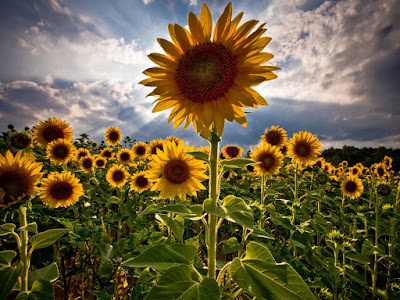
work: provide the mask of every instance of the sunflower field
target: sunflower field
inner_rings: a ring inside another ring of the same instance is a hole
[[[257,21],[251,20],[239,25],[243,13],[232,19],[232,5],[228,4],[213,28],[210,9],[204,4],[199,16],[189,13],[187,29],[176,24],[168,26],[172,41],[157,39],[166,54],[151,53],[148,57],[158,65],[143,72],[148,78],[140,82],[155,89],[149,94],[156,97],[154,112],[172,108],[169,120],[175,127],[192,125],[206,145],[197,148],[174,136],[147,142],[125,137],[117,127],[107,127],[102,143],[93,142],[86,133],[76,136],[67,121],[54,117],[20,131],[10,125],[0,139],[0,299],[148,299],[216,300],[224,299],[400,299],[399,214],[399,174],[392,170],[393,159],[388,156],[370,166],[350,165],[344,160],[335,166],[320,157],[321,144],[311,132],[300,131],[289,138],[283,128],[275,125],[260,132],[259,144],[245,153],[239,145],[220,146],[226,119],[246,126],[245,109],[268,104],[252,87],[277,76],[272,72],[280,68],[262,65],[272,58],[272,54],[261,52],[271,39],[263,36],[265,23],[256,28]]]

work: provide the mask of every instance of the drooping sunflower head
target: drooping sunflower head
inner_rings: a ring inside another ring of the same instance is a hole
[[[41,148],[46,148],[48,144],[54,140],[60,139],[64,139],[70,141],[71,141],[73,137],[73,133],[71,129],[69,124],[60,119],[54,118],[41,122],[33,128],[33,134],[34,138]]]
[[[264,135],[261,136],[261,140],[263,143],[267,143],[280,148],[280,147],[286,143],[287,139],[287,135],[286,131],[278,126],[273,126],[269,129],[266,129]]]
[[[151,158],[151,156],[157,154],[157,149],[161,149],[159,150],[163,151],[164,143],[164,141],[160,139],[155,140],[151,141],[147,149],[148,149],[148,154]]]
[[[112,148],[106,147],[108,148],[104,148],[101,152],[100,155],[104,157],[109,160],[109,159],[113,159],[115,156],[115,155]]]
[[[64,139],[58,139],[49,143],[46,148],[47,156],[48,159],[52,162],[56,164],[63,164],[68,162],[74,159],[76,150],[74,145],[69,141]]]
[[[0,205],[3,209],[21,201],[26,196],[30,196],[34,193],[36,184],[42,175],[41,171],[42,167],[42,164],[37,162],[28,155],[23,155],[22,151],[18,151],[14,157],[8,149],[4,156],[0,154]]]
[[[107,171],[106,178],[107,182],[113,187],[118,188],[124,186],[129,178],[129,174],[124,166],[120,166],[120,165],[115,164]]]
[[[327,173],[323,172],[319,172],[319,174],[318,172],[315,178],[316,182],[320,184],[326,184],[329,180],[330,179]]]
[[[243,126],[247,125],[243,107],[249,107],[256,108],[260,105],[268,104],[252,87],[277,77],[272,71],[280,68],[262,65],[274,56],[261,52],[271,39],[266,37],[261,37],[266,30],[263,23],[252,32],[258,21],[251,20],[239,26],[242,12],[232,20],[232,4],[229,3],[218,20],[213,30],[211,13],[204,3],[199,18],[191,12],[188,18],[188,29],[176,24],[168,27],[172,42],[162,39],[157,40],[167,55],[155,53],[150,53],[149,58],[159,66],[145,70],[143,73],[149,77],[140,83],[155,88],[150,95],[158,97],[153,112],[161,111],[172,108],[168,123],[174,120],[174,129],[185,122],[184,130],[189,124],[193,124],[194,130],[207,139],[214,124],[217,135],[222,136],[225,120],[236,121]]]
[[[292,160],[300,165],[306,166],[314,163],[320,153],[321,147],[319,140],[315,136],[308,132],[302,132],[295,133],[288,143],[288,154],[292,159]]]
[[[62,207],[68,207],[74,204],[79,201],[79,197],[83,195],[83,189],[82,185],[79,181],[79,179],[69,172],[62,173],[54,173],[50,173],[47,178],[43,179],[40,189],[40,197],[43,203],[53,208]]]
[[[85,157],[84,157],[79,161],[79,165],[80,167],[84,172],[88,173],[94,170],[94,160],[92,156],[90,155]]]
[[[142,171],[132,175],[131,180],[131,189],[134,190],[140,194],[141,193],[144,191],[149,189],[152,185],[147,173],[148,172]]]
[[[160,198],[173,198],[177,195],[182,200],[186,200],[186,195],[193,196],[197,196],[197,191],[205,189],[201,182],[208,178],[205,173],[206,171],[206,166],[204,162],[196,159],[192,156],[185,154],[187,147],[181,142],[177,145],[173,142],[165,142],[163,150],[158,150],[156,155],[153,155],[153,159],[150,163],[149,174],[149,179],[155,182],[151,190],[156,191],[160,191]]]
[[[392,158],[385,155],[385,156],[383,160],[384,165],[385,165],[387,170],[390,170],[388,169],[392,168],[392,164],[393,160]]]
[[[11,141],[13,146],[18,149],[25,149],[31,147],[32,145],[33,140],[31,134],[25,131],[19,132],[15,131],[17,132],[13,132],[10,136]]]
[[[119,162],[125,165],[126,165],[132,162],[134,158],[134,156],[131,150],[124,148],[126,149],[123,149],[119,150],[118,155],[117,153],[117,158]]]
[[[121,133],[119,128],[115,127],[108,127],[105,133],[105,142],[109,144],[110,145],[118,145],[122,137]]]
[[[81,157],[82,158],[90,155],[90,153],[88,149],[84,148],[78,148],[75,153],[75,157],[77,161],[80,161]]]
[[[132,148],[132,153],[133,151],[134,156],[139,158],[142,159],[146,158],[148,154],[148,146],[146,143],[142,142],[138,142],[134,144]]]
[[[361,179],[357,176],[351,174],[347,176],[346,176],[341,183],[341,188],[343,195],[348,197],[351,199],[355,199],[361,196],[362,193],[364,189],[363,183],[362,183]]]
[[[260,163],[254,165],[254,170],[257,175],[272,175],[278,173],[281,166],[283,162],[284,157],[282,153],[280,152],[279,148],[266,143],[258,147],[256,146],[253,153],[251,154],[250,158],[255,161]]]
[[[103,156],[99,155],[95,155],[94,158],[94,166],[97,168],[105,168],[105,167],[107,163],[107,161]]]
[[[390,195],[392,190],[390,184],[384,181],[381,181],[377,186],[377,191],[379,195],[386,197]]]
[[[227,145],[223,147],[221,151],[226,159],[230,159],[239,158],[242,156],[243,150],[241,147],[234,145]]]

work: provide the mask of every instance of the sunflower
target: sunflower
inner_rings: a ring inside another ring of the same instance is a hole
[[[111,145],[118,145],[122,137],[121,133],[119,128],[115,127],[108,127],[105,133],[105,142]]]
[[[147,144],[142,142],[137,142],[139,143],[135,143],[132,148],[132,151],[135,156],[141,159],[143,159],[147,157],[148,148]]]
[[[163,151],[164,143],[164,141],[160,139],[156,139],[158,140],[154,140],[151,142],[150,143],[147,149],[148,149],[147,155],[148,154],[150,156],[156,154],[157,154],[157,149],[161,149],[159,150]]]
[[[223,153],[222,150],[219,154],[219,159],[222,160],[226,159],[226,158]]]
[[[265,134],[261,136],[261,140],[263,143],[267,143],[277,147],[279,148],[286,143],[287,138],[287,134],[286,131],[278,126],[272,126],[271,129],[267,129],[265,130]]]
[[[166,142],[170,141],[174,141],[176,144],[177,146],[181,140],[181,139],[178,138],[174,136],[170,136],[166,138],[165,141]]]
[[[323,157],[319,157],[319,159],[318,157],[314,164],[315,165],[320,169],[324,169],[323,168],[325,164],[326,163],[324,158]]]
[[[106,175],[106,179],[109,184],[113,187],[118,188],[124,186],[125,184],[129,178],[129,174],[124,166],[122,166],[114,164],[108,171]]]
[[[98,168],[105,168],[107,161],[105,158],[100,155],[95,155],[94,158],[94,166]]]
[[[350,168],[349,167],[349,172],[354,175],[358,176],[361,175],[361,169],[359,167],[355,166],[354,166]]]
[[[308,132],[301,132],[294,134],[292,138],[288,143],[288,154],[292,159],[292,160],[300,165],[306,166],[310,164],[314,163],[320,153],[321,147],[319,140],[315,136]]]
[[[206,170],[206,166],[203,161],[197,160],[193,157],[184,153],[186,150],[182,141],[177,145],[173,142],[165,142],[163,150],[158,150],[156,155],[153,155],[153,159],[150,164],[149,175],[149,179],[156,182],[151,189],[153,191],[160,191],[160,198],[169,198],[173,199],[176,195],[183,201],[186,199],[186,195],[193,196],[197,196],[197,191],[205,189],[201,182],[207,179],[209,177],[205,174]]]
[[[233,4],[229,3],[215,25],[214,31],[212,36],[212,16],[206,4],[203,5],[199,18],[191,12],[188,18],[188,26],[189,30],[177,24],[170,24],[168,28],[172,39],[172,43],[164,39],[157,39],[160,45],[168,55],[152,53],[148,57],[159,66],[145,70],[143,73],[150,77],[140,82],[147,86],[155,87],[150,96],[158,96],[153,112],[162,111],[173,107],[168,123],[174,119],[174,128],[178,127],[185,121],[184,129],[192,123],[195,131],[208,138],[213,123],[218,136],[222,135],[225,119],[232,122],[234,120],[243,126],[247,126],[245,114],[242,108],[247,107],[256,108],[260,105],[268,105],[260,94],[251,88],[263,82],[277,77],[272,71],[280,68],[261,65],[273,57],[272,54],[261,52],[271,39],[266,37],[261,37],[266,30],[263,23],[251,33],[258,21],[251,20],[238,27],[242,14],[241,13],[231,21]]]
[[[201,146],[200,148],[196,148],[196,151],[205,152],[206,154],[210,154],[210,147],[208,146]]]
[[[364,189],[361,179],[357,176],[350,174],[344,178],[341,184],[341,189],[343,194],[351,199],[355,199],[359,197],[362,193]]]
[[[385,165],[387,170],[390,170],[388,169],[392,168],[392,164],[393,160],[392,158],[385,155],[385,156],[383,160],[384,165]]]
[[[139,194],[148,189],[152,186],[152,184],[148,177],[148,173],[143,171],[132,175],[131,182],[131,189],[134,190],[139,193]]]
[[[377,174],[380,179],[382,179],[386,174],[387,173],[385,164],[383,163],[377,163],[379,164],[375,164],[375,166],[374,170],[376,174]]]
[[[131,150],[124,148],[126,149],[121,149],[117,154],[117,158],[119,162],[125,165],[131,163],[134,158],[133,153],[132,154]]]
[[[243,150],[241,147],[234,145],[226,145],[228,146],[224,146],[221,151],[226,159],[230,159],[239,158],[242,156]]]
[[[253,153],[251,154],[250,158],[256,162],[260,163],[254,165],[254,170],[257,175],[272,175],[278,172],[281,165],[282,165],[284,157],[282,153],[280,152],[278,147],[268,144],[264,144],[258,147],[256,146]]]
[[[99,154],[107,159],[113,159],[115,155],[112,148],[106,147],[108,148],[104,148],[101,152],[101,153]]]
[[[79,163],[80,167],[83,171],[87,173],[93,171],[94,169],[94,160],[92,156],[90,155],[82,158],[81,159]]]
[[[70,141],[63,139],[58,139],[49,143],[46,148],[47,156],[48,159],[52,162],[56,164],[63,164],[68,162],[74,159],[76,150],[74,145]]]
[[[31,134],[25,131],[21,132],[13,132],[10,136],[11,141],[13,146],[18,149],[23,149],[28,148],[32,146],[32,142],[33,140]]]
[[[42,175],[41,171],[42,167],[42,164],[35,161],[29,156],[22,154],[22,151],[18,151],[14,157],[8,149],[4,156],[0,153],[0,205],[3,209],[21,201],[26,196],[31,196],[34,192],[36,183]]]
[[[236,175],[236,173],[232,170],[228,170],[226,171],[222,174],[222,178],[224,179],[224,181],[230,182],[229,181],[232,177]]]
[[[84,148],[80,148],[76,150],[75,157],[76,155],[76,160],[78,161],[82,158],[90,155],[90,153],[88,149]]]
[[[345,160],[343,161],[339,164],[339,165],[345,168],[349,167],[348,166],[348,162]]]
[[[82,185],[76,177],[71,172],[59,173],[54,172],[49,174],[47,178],[43,179],[39,192],[40,197],[43,203],[53,208],[62,207],[68,207],[75,204],[84,193]]]
[[[65,122],[60,119],[54,118],[50,119],[50,117],[47,121],[41,122],[33,128],[33,135],[36,141],[41,148],[46,148],[48,144],[54,140],[59,139],[63,139],[71,141],[73,137],[73,133],[71,129],[69,124]]]

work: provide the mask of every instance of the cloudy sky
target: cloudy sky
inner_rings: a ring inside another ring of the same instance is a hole
[[[6,130],[8,124],[14,124],[18,130],[54,116],[63,119],[71,125],[76,137],[82,133],[88,133],[93,140],[101,141],[107,126],[118,126],[124,134],[143,142],[175,135],[196,146],[207,144],[190,127],[185,130],[166,125],[169,111],[151,114],[153,98],[144,98],[152,89],[137,84],[145,77],[141,71],[154,65],[146,56],[152,52],[163,52],[156,42],[157,37],[169,39],[167,27],[169,23],[187,24],[187,15],[191,11],[199,15],[203,2],[198,0],[0,0],[0,131]],[[269,64],[279,66],[278,79],[264,83],[256,88],[270,104],[248,113],[248,127],[244,128],[236,123],[226,123],[222,144],[238,144],[247,149],[257,144],[264,129],[276,124],[287,130],[289,137],[295,132],[307,130],[318,136],[324,148],[351,145],[359,147],[382,146],[400,149],[400,0],[349,0],[335,1],[313,0],[248,0],[233,2],[234,15],[244,11],[243,20],[257,19],[267,23],[266,36],[272,37],[272,41],[264,50],[275,55]],[[228,1],[215,0],[207,2],[215,21],[221,14]]]

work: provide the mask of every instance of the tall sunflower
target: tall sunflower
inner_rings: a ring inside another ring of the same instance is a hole
[[[130,186],[132,190],[134,190],[140,194],[141,193],[144,191],[149,189],[152,185],[152,183],[148,177],[148,173],[144,171],[142,171],[132,175],[131,180],[131,184]]]
[[[52,162],[56,164],[63,164],[68,162],[74,159],[75,155],[75,147],[70,141],[63,139],[58,139],[49,143],[46,148],[47,156],[48,159]]]
[[[22,151],[18,151],[14,157],[8,149],[4,156],[0,154],[0,205],[3,209],[21,201],[26,196],[30,196],[34,193],[36,184],[42,175],[41,171],[42,167],[42,164],[35,161],[28,155],[23,155]]]
[[[120,150],[119,151],[117,154],[117,158],[119,162],[125,165],[126,165],[132,162],[134,158],[134,156],[131,150],[125,148]]]
[[[129,177],[129,174],[124,166],[120,166],[120,165],[115,164],[107,171],[106,178],[107,182],[113,187],[118,188],[124,186],[127,181]]]
[[[119,128],[115,127],[108,127],[105,133],[105,142],[109,144],[110,145],[118,145],[122,137],[121,133]]]
[[[184,129],[192,123],[195,131],[208,138],[213,123],[218,136],[222,135],[225,119],[231,122],[234,120],[243,126],[247,126],[246,119],[243,107],[249,107],[256,108],[260,105],[268,105],[263,97],[251,87],[277,77],[272,71],[280,68],[262,65],[273,57],[272,54],[261,52],[271,39],[267,37],[261,37],[266,30],[263,23],[251,33],[259,21],[251,20],[239,26],[243,13],[241,13],[232,20],[232,4],[229,3],[218,20],[213,30],[211,13],[204,3],[199,18],[191,12],[188,17],[188,30],[177,24],[168,27],[172,42],[159,38],[158,42],[167,55],[155,53],[150,53],[149,58],[159,66],[147,69],[143,73],[149,77],[140,83],[155,88],[149,95],[158,97],[153,112],[161,111],[172,108],[168,123],[174,120],[174,128],[178,127],[185,121]]]
[[[230,159],[239,158],[242,156],[243,150],[241,147],[234,145],[226,145],[228,146],[224,146],[221,151],[226,159]]]
[[[82,170],[87,173],[93,171],[94,169],[94,160],[92,156],[90,155],[85,157],[84,157],[79,161],[79,165]]]
[[[112,159],[116,156],[115,155],[112,148],[106,147],[108,148],[104,148],[101,152],[100,155],[106,158],[107,159]]]
[[[377,176],[381,179],[383,179],[387,172],[386,167],[387,166],[383,163],[377,163],[379,164],[375,164],[375,166],[374,170]]]
[[[142,159],[146,158],[147,154],[148,148],[147,144],[143,142],[138,142],[134,144],[132,148],[132,151],[135,156],[136,157]]]
[[[107,161],[105,158],[100,155],[95,155],[94,158],[94,163],[95,167],[100,168],[105,168]]]
[[[72,140],[73,136],[73,133],[71,129],[69,124],[60,119],[54,117],[42,122],[41,122],[33,128],[33,134],[34,138],[41,148],[46,148],[48,144],[54,140],[59,139]]]
[[[160,191],[160,198],[173,198],[177,195],[182,200],[186,200],[186,195],[193,196],[197,196],[197,191],[205,189],[205,188],[201,182],[207,179],[205,163],[189,155],[184,153],[187,149],[181,141],[177,146],[174,142],[166,142],[162,151],[158,150],[156,155],[153,155],[153,159],[150,164],[149,175],[149,179],[155,182],[151,190],[154,191]]]
[[[310,133],[302,131],[298,133],[295,133],[288,143],[288,154],[292,159],[293,162],[295,162],[304,167],[314,163],[320,154],[321,146],[318,139]]]
[[[350,174],[344,178],[341,184],[341,189],[343,194],[351,199],[354,199],[360,197],[364,189],[361,179],[357,176]]]
[[[286,131],[278,126],[273,126],[269,129],[265,129],[265,133],[261,136],[261,140],[263,143],[267,143],[277,147],[279,148],[285,144],[287,140],[287,135]]]
[[[385,155],[385,156],[383,160],[384,165],[385,165],[387,170],[388,170],[392,168],[392,164],[393,160],[392,158]]]
[[[31,147],[33,143],[32,144],[33,140],[31,134],[25,131],[21,131],[23,132],[13,132],[10,136],[11,141],[13,146],[18,149],[23,149]]]
[[[82,185],[76,177],[71,172],[59,173],[54,172],[49,174],[47,178],[43,179],[39,192],[40,197],[43,203],[53,208],[63,207],[67,207],[75,204],[84,193]]]
[[[268,144],[264,144],[259,147],[256,146],[253,153],[250,156],[252,160],[260,163],[254,165],[254,171],[256,175],[272,175],[278,172],[280,167],[283,163],[284,155],[280,151],[278,147]]]

